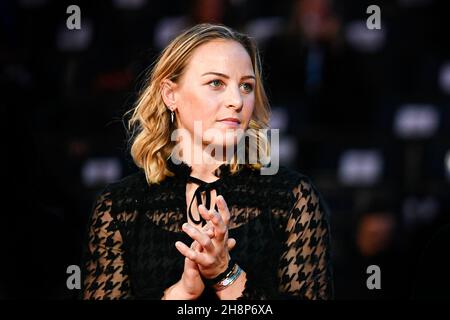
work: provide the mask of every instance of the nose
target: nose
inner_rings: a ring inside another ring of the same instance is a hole
[[[229,108],[235,108],[238,112],[242,109],[243,105],[243,100],[241,92],[239,86],[228,86],[226,105]]]

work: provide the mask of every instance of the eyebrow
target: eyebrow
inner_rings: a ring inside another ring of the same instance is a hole
[[[227,79],[231,78],[227,75],[222,73],[216,72],[207,72],[203,74],[202,75],[202,76],[209,75],[214,75],[222,77]],[[247,75],[240,78],[243,79],[248,79],[250,78],[256,80],[255,76],[251,75]]]

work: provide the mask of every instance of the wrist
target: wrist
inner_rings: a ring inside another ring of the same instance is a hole
[[[205,286],[211,287],[217,283],[225,278],[232,270],[235,264],[235,262],[233,259],[229,258],[228,263],[224,265],[221,272],[213,277],[207,277],[203,275],[202,274],[202,279]]]
[[[197,298],[197,296],[189,292],[186,288],[183,283],[183,280],[179,280],[179,281],[167,289],[166,290],[163,297],[163,300],[193,300]]]
[[[240,267],[234,260],[235,259],[230,259],[227,266],[224,271],[215,277],[210,279],[208,278],[203,278],[203,281],[206,286],[210,287],[216,291],[220,291],[232,285],[240,276],[243,271]]]
[[[221,291],[232,285],[240,276],[242,272],[242,270],[238,264],[233,261],[232,262],[229,267],[223,275],[222,278],[216,280],[212,287],[216,292]]]
[[[234,282],[222,290],[218,291],[215,292],[217,296],[220,300],[235,300],[242,296],[243,292],[245,289],[247,279],[246,274],[246,273],[243,269],[240,274]]]

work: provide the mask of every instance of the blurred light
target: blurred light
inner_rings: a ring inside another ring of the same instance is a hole
[[[188,21],[186,16],[178,16],[174,17],[165,17],[158,21],[155,27],[154,38],[154,46],[158,49],[162,49],[166,47],[170,41],[176,37],[180,32],[182,30],[188,26]]]
[[[119,179],[122,174],[122,170],[120,162],[117,158],[110,157],[108,158],[94,158],[87,160],[82,169],[82,180],[85,186],[89,187],[93,187],[113,182]]]
[[[440,87],[444,93],[449,94],[450,94],[450,62],[447,62],[441,67],[439,77],[439,83]]]
[[[446,154],[444,162],[445,162],[445,168],[446,176],[450,183],[450,150],[448,150]]]
[[[296,137],[292,136],[282,136],[280,138],[279,157],[282,165],[294,165],[298,152],[298,142]]]
[[[113,0],[112,2],[113,6],[119,9],[123,9],[134,10],[139,9],[145,6],[147,2],[147,0]]]
[[[280,133],[286,131],[287,127],[288,127],[289,117],[288,111],[286,108],[280,107],[274,107],[271,111],[270,124],[270,128],[276,129],[280,129]]]
[[[86,18],[82,18],[81,23],[81,29],[77,30],[77,29],[72,30],[68,29],[65,23],[60,26],[58,31],[56,40],[58,49],[61,51],[81,51],[86,50],[89,46],[92,40],[93,32],[93,28],[91,22]]]
[[[418,197],[412,196],[405,199],[402,208],[403,220],[406,227],[410,229],[415,227],[417,225],[422,225],[426,223],[431,223],[438,214],[439,210],[439,204],[437,200],[433,197],[429,196],[423,197]]]
[[[281,32],[283,24],[283,17],[266,17],[264,18],[260,18],[252,20],[247,24],[245,28],[245,32],[251,36],[256,39],[256,40],[260,45],[275,35]]]
[[[348,43],[355,49],[359,51],[370,53],[376,52],[380,50],[384,47],[386,39],[386,34],[385,27],[382,21],[381,29],[377,29],[371,30],[367,28],[365,20],[358,20],[349,23],[345,28],[345,35]]]
[[[338,178],[343,185],[356,186],[368,186],[377,183],[381,178],[383,170],[383,160],[380,151],[368,149],[364,150],[352,150],[354,149],[343,152],[339,160],[338,171]]]
[[[408,104],[399,108],[395,115],[394,124],[394,131],[398,137],[405,138],[425,138],[430,137],[435,134],[439,126],[439,114],[433,105]]]

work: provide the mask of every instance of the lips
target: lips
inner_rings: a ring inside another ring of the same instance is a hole
[[[227,117],[229,118],[225,118],[217,121],[224,123],[228,123],[237,125],[241,123],[241,121],[237,118]]]

